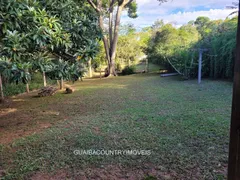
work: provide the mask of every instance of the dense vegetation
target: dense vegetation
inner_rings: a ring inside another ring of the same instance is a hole
[[[30,1],[26,0],[20,1],[14,0],[0,1],[0,76],[3,86],[13,82],[27,84],[27,92],[30,78],[36,71],[40,71],[43,75],[44,85],[46,85],[46,76],[52,79],[63,80],[70,80],[74,81],[81,77],[83,72],[83,66],[82,62],[86,61],[97,53],[98,44],[101,34],[97,24],[97,19],[95,14],[89,6],[89,5],[83,2],[76,2],[72,0],[62,1],[53,0],[45,2],[41,1]]]
[[[234,54],[236,43],[237,17],[231,18],[224,20],[215,20],[211,21],[208,17],[200,17],[195,20],[197,21],[192,21],[187,24],[179,28],[176,28],[170,24],[158,23],[158,26],[152,26],[152,37],[146,50],[149,60],[155,63],[162,64],[169,66],[170,65],[187,77],[194,77],[197,75],[198,55],[198,48],[204,48],[209,50],[203,54],[203,76],[214,78],[233,78],[233,68]]]

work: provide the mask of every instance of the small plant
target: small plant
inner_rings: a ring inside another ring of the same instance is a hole
[[[133,66],[126,66],[122,71],[122,75],[127,75],[134,74],[136,69],[136,67],[132,65]]]

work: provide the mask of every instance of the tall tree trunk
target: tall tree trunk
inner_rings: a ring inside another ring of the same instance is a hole
[[[105,53],[108,64],[109,66],[110,62],[110,59],[109,46],[107,37],[104,35],[103,35],[102,39],[104,44]],[[104,34],[104,24],[103,17],[100,13],[99,18],[99,25],[102,32]],[[110,70],[108,65],[108,67],[108,73]]]
[[[110,49],[111,54],[110,55],[109,74],[109,75],[113,75],[116,76],[117,74],[115,70],[115,63],[116,51],[118,39],[120,23],[121,16],[123,8],[123,6],[118,6],[116,17],[114,29],[114,33],[113,38]]]
[[[88,62],[89,72],[89,77],[92,77],[92,68],[91,57]]]
[[[114,0],[111,0],[111,3],[109,5],[110,9],[109,7],[109,45],[111,48],[111,46],[113,39],[113,6]],[[111,52],[110,53],[111,55]]]
[[[29,93],[30,92],[29,87],[29,83],[26,83],[26,92]]]
[[[0,102],[3,101],[4,101],[4,97],[3,88],[2,77],[0,73],[0,91],[1,95]]]
[[[102,79],[102,65],[100,64],[99,68],[100,66],[100,79]]]
[[[148,57],[147,59],[146,57],[145,68],[145,72],[148,73],[149,69]]]
[[[43,74],[43,83],[45,88],[47,85],[46,79],[46,75],[44,71]]]

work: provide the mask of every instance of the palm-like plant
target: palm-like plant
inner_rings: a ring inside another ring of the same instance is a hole
[[[67,80],[74,82],[78,80],[78,79],[83,77],[83,75],[86,71],[86,69],[83,63],[75,63],[71,65],[70,65],[68,69],[67,78]]]
[[[17,84],[20,82],[24,83],[26,86],[26,92],[29,93],[29,81],[31,80],[31,76],[29,72],[29,70],[32,66],[33,65],[29,62],[25,63],[17,63],[13,64],[12,69],[12,73],[11,82],[15,82]]]
[[[64,79],[68,78],[67,77],[68,71],[68,62],[63,60],[64,59],[60,59],[56,61],[52,67],[51,70],[47,71],[46,74],[49,78],[54,79],[58,81],[60,80],[60,89],[63,89],[63,83]]]

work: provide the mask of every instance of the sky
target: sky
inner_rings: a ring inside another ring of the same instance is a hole
[[[134,24],[137,29],[140,29],[144,27],[151,26],[154,22],[154,21],[163,19],[165,23],[173,23],[177,25],[175,26],[180,26],[190,21],[195,19],[200,16],[206,16],[213,20],[216,19],[224,19],[234,10],[226,9],[226,6],[231,5],[232,0],[169,0],[168,2],[160,4],[157,0],[136,0],[138,5],[138,19],[132,19],[128,17],[126,11],[123,15],[121,21],[123,24],[130,23]]]

